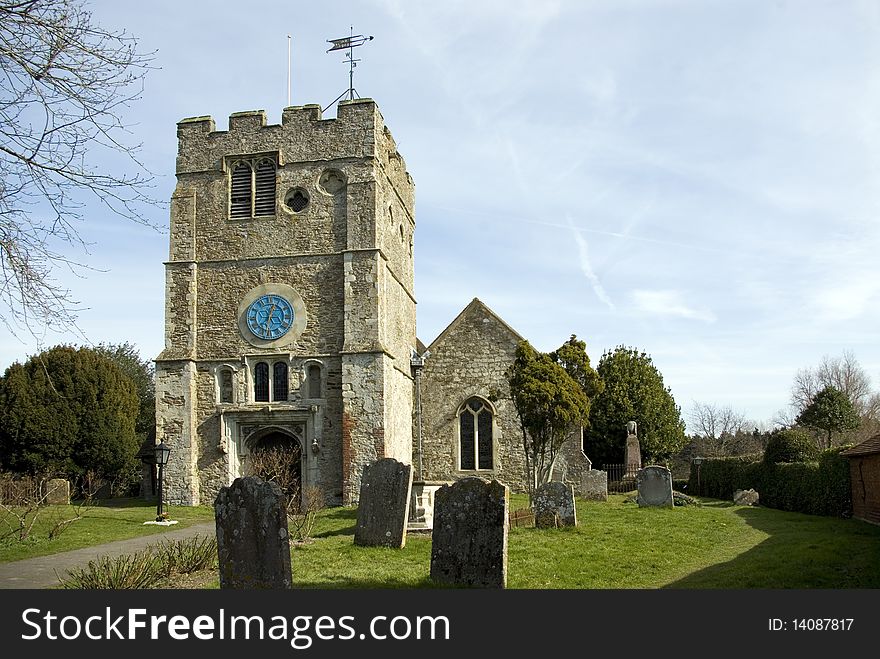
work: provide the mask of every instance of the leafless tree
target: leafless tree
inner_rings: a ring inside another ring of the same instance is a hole
[[[798,370],[791,391],[791,403],[796,415],[809,405],[817,393],[826,387],[831,386],[841,391],[847,396],[860,417],[874,419],[880,418],[880,395],[872,392],[871,379],[851,351],[844,351],[841,357],[824,356],[817,367]]]
[[[129,33],[102,28],[93,18],[82,0],[0,0],[0,217],[0,318],[9,330],[47,321],[68,326],[75,324],[76,306],[67,288],[57,281],[56,269],[66,267],[80,275],[86,265],[68,255],[70,245],[86,254],[87,248],[78,231],[87,199],[95,198],[116,215],[148,225],[143,205],[155,203],[147,196],[151,176],[137,158],[138,145],[126,144],[128,129],[121,116],[128,104],[139,97],[153,54],[139,52],[137,41]],[[99,164],[100,157],[107,155],[106,164]]]
[[[746,428],[747,421],[745,415],[728,405],[721,406],[713,403],[703,403],[694,401],[690,416],[691,425],[695,433],[708,439],[720,441],[722,447],[727,440]]]

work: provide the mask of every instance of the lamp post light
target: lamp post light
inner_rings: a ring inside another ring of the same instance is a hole
[[[701,482],[700,473],[701,465],[704,459],[701,457],[694,457],[693,462],[697,469],[698,487],[698,493],[702,495],[701,486]]]
[[[424,367],[424,360],[429,353],[427,352],[423,355],[419,355],[417,351],[413,349],[411,352],[411,368],[414,376],[416,387],[416,404],[415,409],[417,424],[417,448],[418,452],[417,457],[417,476],[416,480],[420,482],[423,480],[423,457],[421,405],[421,378]]]
[[[168,461],[171,450],[163,441],[160,444],[156,445],[154,450],[155,454],[155,461],[158,466],[158,495],[157,514],[156,521],[161,523],[165,519],[163,511],[163,470]]]

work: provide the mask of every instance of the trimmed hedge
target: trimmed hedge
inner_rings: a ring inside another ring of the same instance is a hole
[[[852,502],[848,459],[839,455],[841,448],[823,451],[816,462],[767,463],[761,456],[709,459],[705,460],[700,467],[699,487],[696,466],[692,464],[688,488],[689,493],[710,497],[731,500],[735,490],[753,488],[758,491],[761,505],[782,510],[827,516],[848,517],[852,516]]]
[[[814,439],[810,434],[803,430],[795,428],[775,430],[770,436],[764,452],[764,461],[770,463],[781,463],[812,462],[818,460],[820,455]]]

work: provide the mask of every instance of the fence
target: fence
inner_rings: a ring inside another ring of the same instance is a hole
[[[520,510],[513,511],[509,513],[509,523],[510,527],[535,527],[535,520],[534,515],[531,509],[518,509]]]
[[[6,473],[0,476],[0,503],[7,505],[20,505],[22,502],[30,500],[38,500],[40,497],[40,484],[38,480],[27,476],[14,478]]]
[[[607,474],[607,489],[609,493],[623,493],[636,490],[636,470],[631,469],[627,474],[626,464],[605,464],[602,468]]]

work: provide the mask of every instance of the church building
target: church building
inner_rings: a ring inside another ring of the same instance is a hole
[[[414,296],[414,183],[376,104],[370,99],[340,101],[336,118],[324,119],[318,105],[285,108],[280,125],[267,125],[264,111],[234,113],[226,131],[218,131],[211,117],[188,118],[178,123],[177,185],[171,200],[170,254],[166,266],[165,348],[156,360],[157,438],[173,449],[165,471],[166,493],[171,503],[186,505],[211,504],[221,487],[247,472],[248,456],[263,447],[285,447],[304,486],[318,486],[328,504],[356,503],[364,466],[389,456],[414,465],[418,480],[451,480],[472,474],[499,479],[518,491],[525,481],[520,431],[503,376],[522,337],[476,298],[426,349],[416,337],[416,300]],[[590,466],[577,439],[566,448],[561,478],[576,481]]]

